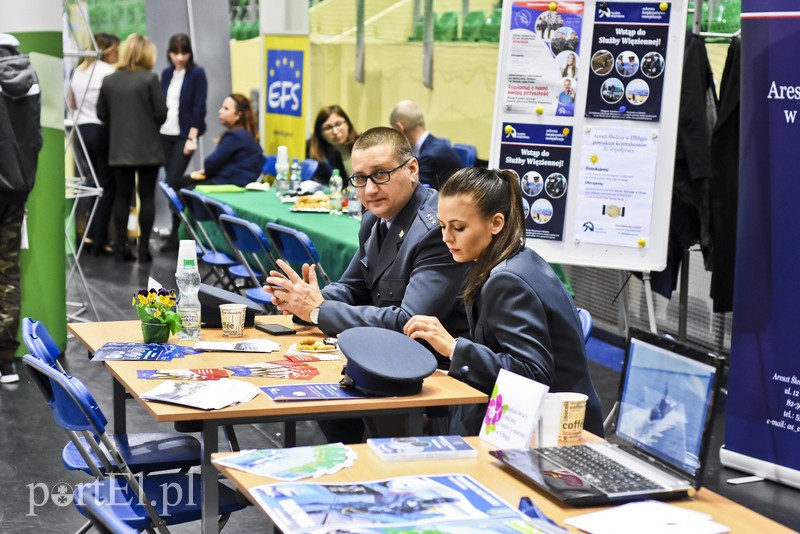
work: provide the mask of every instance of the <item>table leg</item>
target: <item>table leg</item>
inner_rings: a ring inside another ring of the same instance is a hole
[[[211,454],[218,452],[218,424],[213,421],[204,421],[201,433],[201,456],[202,462],[201,466],[202,488],[202,515],[201,528],[203,534],[218,534],[219,528],[219,509],[218,478],[217,471],[211,462]]]
[[[411,437],[423,435],[423,409],[412,409],[407,413],[406,428],[407,435]]]
[[[124,387],[112,376],[113,421],[114,423],[114,434],[126,434],[126,393]]]
[[[286,421],[284,424],[284,448],[295,447],[297,442],[296,437],[296,421]]]

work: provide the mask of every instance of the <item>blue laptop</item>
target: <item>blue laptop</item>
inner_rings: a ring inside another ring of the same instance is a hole
[[[720,381],[722,360],[714,355],[643,330],[631,328],[621,378],[614,426],[604,442],[533,449],[492,451],[505,464],[557,500],[575,506],[592,506],[649,499],[668,500],[692,496],[701,485],[713,419],[712,415]]]

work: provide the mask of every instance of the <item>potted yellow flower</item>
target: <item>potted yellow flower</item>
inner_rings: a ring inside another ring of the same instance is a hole
[[[175,290],[169,290],[162,288],[158,290],[152,288],[148,289],[143,289],[134,295],[132,305],[136,308],[137,314],[141,322],[144,343],[166,343],[171,335],[179,332],[182,326],[180,315],[174,310],[177,300],[177,294]]]

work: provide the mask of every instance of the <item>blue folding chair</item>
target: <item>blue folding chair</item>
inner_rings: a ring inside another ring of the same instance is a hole
[[[477,157],[477,151],[476,147],[472,145],[456,143],[452,146],[454,150],[465,167],[474,167]]]
[[[320,263],[318,254],[310,238],[304,232],[276,223],[271,222],[266,224],[266,232],[278,253],[281,258],[291,264],[298,265],[305,263],[315,264],[321,278],[325,284],[330,283],[330,279]]]
[[[228,214],[224,214],[219,217],[220,227],[229,239],[240,262],[249,271],[254,287],[246,290],[245,296],[250,299],[263,305],[270,313],[275,311],[271,303],[272,295],[264,290],[262,286],[263,282],[270,270],[277,269],[271,246],[266,236],[257,224]]]
[[[73,497],[81,499],[89,518],[91,524],[100,534],[137,534],[139,531],[128,526],[116,513],[116,508],[112,506],[108,506],[91,492],[85,491],[85,487],[80,487],[79,493],[75,493]]]
[[[222,287],[236,291],[236,283],[228,274],[227,268],[236,265],[236,261],[226,254],[217,250],[208,234],[203,226],[202,222],[210,221],[217,224],[215,219],[205,204],[203,195],[192,190],[181,189],[178,194],[196,222],[198,233],[196,242],[201,244],[202,248],[206,251],[199,260],[208,265]],[[208,273],[204,278],[208,277]]]
[[[201,463],[200,444],[194,437],[178,433],[130,433],[111,436],[125,462],[133,472],[152,472],[179,469],[187,469]],[[78,470],[96,476],[109,472],[111,466],[103,461],[101,455],[91,452],[92,444],[96,442],[93,436],[73,434],[62,452],[62,461],[68,470]],[[33,357],[41,361],[56,371],[64,373],[63,368],[58,361],[61,352],[43,324],[26,316],[22,321],[23,341]],[[38,381],[37,385],[49,403],[53,402],[53,389],[49,381]],[[89,457],[84,457],[80,452],[85,449],[90,451]]]
[[[198,256],[201,256],[207,251],[202,247],[201,242],[192,224],[189,220],[185,213],[185,207],[175,190],[165,182],[159,182],[159,186],[169,201],[169,207],[171,211],[177,215],[189,233],[196,244],[196,251]]]
[[[310,159],[306,159],[301,162],[301,180],[304,181],[312,179],[318,168],[319,164],[318,160]]]
[[[235,216],[235,213],[231,207],[221,202],[206,196],[200,196],[203,202],[212,219],[217,225],[230,250],[236,255],[236,247],[230,236],[222,227],[219,219],[223,215]],[[237,263],[227,268],[229,275],[234,279],[243,279],[252,281],[255,287],[261,287],[261,281],[266,277],[260,273],[255,273],[245,264]],[[239,286],[235,286],[235,290],[239,290]]]
[[[591,315],[589,311],[585,309],[581,308],[577,308],[578,314],[581,324],[583,334],[584,338],[584,342],[587,342],[591,334],[593,326],[593,320]]]
[[[277,159],[277,155],[264,155],[264,161],[262,167],[262,175],[267,175],[276,176],[277,172],[276,167]]]
[[[82,456],[87,457],[94,453],[110,466],[114,476],[107,476],[99,471],[94,473],[97,479],[91,483],[78,485],[75,489],[74,505],[83,516],[90,517],[82,498],[87,493],[103,506],[114,506],[113,513],[128,527],[141,530],[150,528],[167,533],[166,525],[183,523],[201,519],[201,499],[193,497],[202,494],[201,477],[194,473],[144,474],[135,475],[126,463],[114,440],[106,432],[106,420],[98,404],[80,380],[65,374],[32,355],[24,355],[23,363],[37,385],[47,384],[53,395],[48,402],[53,412],[56,423],[70,434],[79,433],[97,438],[88,441],[91,449],[83,448]],[[245,507],[238,499],[235,491],[223,485],[219,485],[219,509],[225,523],[231,513]],[[171,501],[178,495],[184,496],[176,504]],[[83,447],[81,441],[75,445]]]

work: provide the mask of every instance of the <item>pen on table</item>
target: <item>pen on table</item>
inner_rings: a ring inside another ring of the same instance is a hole
[[[518,506],[519,510],[529,517],[542,520],[554,525],[557,524],[547,517],[532,501],[529,497],[522,497]]]

